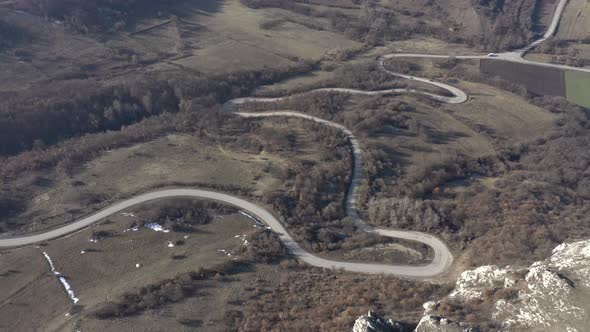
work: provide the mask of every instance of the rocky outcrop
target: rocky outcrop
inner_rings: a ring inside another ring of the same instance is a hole
[[[405,328],[403,324],[394,321],[390,319],[386,320],[381,316],[371,311],[369,311],[367,315],[360,316],[355,322],[353,329],[353,332],[401,332],[410,331]]]
[[[445,300],[457,303],[467,303],[474,300],[489,302],[490,320],[498,326],[500,331],[533,331],[548,330],[573,332],[578,331],[588,331],[584,323],[590,321],[590,240],[562,244],[555,248],[548,259],[536,262],[527,268],[485,266],[463,272],[457,281],[455,289]],[[443,318],[431,316],[437,313],[437,303],[426,303],[425,308],[425,316],[420,322],[416,331],[457,331],[448,327],[455,326]],[[490,298],[490,294],[504,294],[504,296]],[[457,329],[461,325],[456,324]]]
[[[425,315],[420,321],[417,326],[415,330],[417,332],[462,332],[463,330],[458,323],[454,322],[443,317],[436,316],[432,315]]]

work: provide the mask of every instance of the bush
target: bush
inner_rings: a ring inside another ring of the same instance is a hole
[[[253,262],[272,263],[276,263],[288,255],[288,251],[275,233],[267,229],[259,230],[247,236],[248,245],[243,248],[245,258]]]

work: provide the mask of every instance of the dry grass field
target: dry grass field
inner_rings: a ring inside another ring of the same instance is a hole
[[[220,275],[197,281],[197,291],[177,302],[164,305],[128,316],[108,319],[98,319],[94,312],[106,301],[118,301],[123,294],[136,292],[146,285],[156,284],[186,272],[197,271],[199,267],[209,268],[244,258],[240,254],[245,246],[243,236],[256,231],[252,221],[239,214],[219,215],[211,224],[198,226],[193,233],[156,232],[142,227],[135,231],[125,229],[134,217],[127,215],[117,215],[102,223],[62,239],[37,247],[2,251],[0,258],[3,267],[10,266],[10,271],[2,270],[0,306],[4,314],[0,319],[0,326],[3,330],[108,331],[188,331],[269,330],[273,326],[280,329],[303,328],[338,330],[349,326],[369,306],[375,310],[387,310],[400,319],[414,321],[420,317],[422,302],[446,293],[449,287],[425,282],[412,282],[384,276],[362,276],[307,268],[287,259],[280,264],[245,264],[240,270],[225,276]],[[56,270],[66,277],[79,302],[73,305],[43,256],[44,251],[50,256]],[[97,242],[88,242],[89,238],[98,231],[109,231],[112,235]],[[325,298],[331,298],[335,307],[325,305]],[[314,314],[302,316],[308,310],[312,310]],[[325,321],[317,320],[318,316],[325,317]],[[341,292],[343,286],[350,292]],[[127,212],[137,212],[141,207]],[[175,247],[168,247],[171,240]]]
[[[237,0],[218,1],[210,0],[188,8],[171,8],[179,12],[177,18],[147,19],[137,23],[133,32],[120,33],[100,38],[73,33],[62,25],[27,14],[0,9],[0,18],[29,31],[35,43],[20,46],[17,52],[3,59],[0,68],[4,78],[0,84],[1,92],[41,85],[49,80],[64,81],[75,79],[90,79],[104,83],[120,81],[128,76],[136,75],[138,71],[156,71],[176,69],[192,70],[196,73],[211,74],[279,67],[302,59],[317,60],[330,53],[341,49],[356,48],[360,44],[338,34],[314,29],[304,22],[309,19],[297,14],[278,9],[259,11],[245,7]],[[281,19],[282,24],[271,29],[263,29],[265,21]]]
[[[49,172],[23,174],[21,179],[12,184],[17,187],[26,185],[31,178],[41,178],[44,185],[37,187],[26,211],[16,218],[22,221],[27,220],[27,225],[20,232],[38,231],[60,225],[124,197],[155,188],[170,186],[188,186],[231,187],[259,196],[277,189],[288,169],[289,161],[318,160],[322,153],[302,128],[303,123],[289,124],[267,120],[261,124],[273,130],[283,130],[286,135],[292,135],[299,144],[298,155],[290,156],[279,153],[244,151],[221,142],[217,143],[188,134],[173,134],[151,141],[109,151],[68,173],[56,168]]]
[[[590,37],[590,3],[585,0],[570,0],[566,7],[561,20],[556,37],[561,40],[582,40]]]
[[[208,0],[171,5],[166,14],[136,20],[129,29],[101,34],[75,32],[62,22],[0,8],[0,19],[28,30],[34,40],[0,53],[0,96],[18,103],[17,92],[40,91],[34,97],[42,101],[65,90],[72,98],[100,88],[129,85],[134,93],[119,89],[91,100],[122,126],[95,127],[80,121],[81,129],[50,141],[24,141],[0,160],[12,163],[0,189],[0,209],[14,202],[3,198],[15,196],[16,208],[0,215],[0,238],[52,229],[132,195],[166,187],[200,187],[236,194],[271,209],[305,248],[331,259],[368,262],[422,264],[432,258],[432,250],[419,243],[371,238],[354,230],[342,208],[351,164],[350,150],[339,132],[299,119],[238,119],[219,110],[227,99],[249,95],[278,96],[329,85],[372,90],[405,86],[443,93],[432,85],[395,79],[377,69],[376,57],[388,53],[470,54],[481,53],[476,39],[498,27],[469,1],[386,0],[378,2],[392,10],[391,27],[417,32],[369,42],[363,39],[383,33],[372,25],[356,30],[348,26],[370,17],[369,8],[347,1],[312,0],[293,3],[315,11],[313,16],[275,7],[251,9],[239,0]],[[197,225],[190,231],[157,232],[142,226],[151,210],[179,201],[169,200],[137,206],[69,236],[25,248],[0,250],[0,331],[284,331],[349,331],[355,319],[369,309],[381,311],[412,326],[423,315],[422,303],[449,292],[446,284],[480,255],[488,262],[521,262],[523,245],[535,246],[536,256],[551,245],[537,239],[556,239],[540,231],[522,241],[525,225],[521,220],[537,220],[538,215],[511,216],[508,203],[527,208],[539,192],[523,190],[541,182],[523,169],[539,163],[533,142],[547,141],[564,119],[526,98],[498,87],[497,80],[484,81],[478,60],[458,61],[400,58],[397,65],[408,68],[408,74],[456,85],[470,96],[463,104],[442,104],[415,93],[374,97],[304,93],[277,105],[245,105],[242,110],[287,108],[325,118],[346,126],[358,137],[362,147],[365,175],[360,190],[360,214],[371,224],[429,232],[443,238],[459,263],[434,282],[321,270],[304,266],[285,255],[275,238],[233,209],[211,207],[212,222]],[[193,290],[166,304],[144,286],[171,283],[180,274],[218,267],[239,260],[239,271],[218,271],[198,280]],[[587,2],[570,0],[558,39],[585,39]],[[410,222],[400,226],[389,220],[371,220],[373,203],[405,201],[418,208],[405,211]],[[129,293],[141,295],[128,315],[98,316],[108,302],[123,303]],[[74,307],[42,253],[46,252],[81,301]],[[537,16],[537,31],[546,25],[554,0],[543,0]],[[505,259],[492,234],[501,227],[512,244]],[[503,205],[481,222],[468,213],[486,207],[488,202]],[[163,86],[160,95],[137,84],[142,79],[176,83]],[[538,82],[557,79],[510,67],[505,69]],[[248,236],[269,256],[252,257],[244,240]],[[580,173],[555,168],[556,177]],[[523,163],[510,154],[522,146]],[[138,135],[137,131],[159,129],[154,136]],[[150,105],[159,105],[168,112],[161,117]],[[504,45],[515,40],[494,40],[489,45]],[[422,217],[428,213],[440,219],[438,224]],[[570,84],[580,84],[585,78],[569,77]],[[159,217],[167,224],[184,218]],[[571,44],[585,54],[587,44]],[[92,157],[80,157],[77,144]],[[521,227],[512,232],[500,222]],[[457,224],[449,226],[446,219],[457,217]],[[161,126],[145,124],[149,116]],[[66,162],[53,162],[51,152]],[[548,154],[558,160],[557,147]],[[145,310],[144,302],[159,303]],[[576,98],[587,99],[580,88]],[[298,64],[305,70],[289,72]],[[562,199],[556,189],[551,199]],[[483,244],[474,249],[471,240]],[[546,57],[532,52],[530,58]],[[549,201],[544,207],[562,204]],[[60,104],[50,111],[60,113]]]
[[[526,55],[527,59],[534,61],[559,63],[580,66],[590,66],[590,46],[588,42],[590,39],[590,3],[585,0],[572,0],[567,3],[560,21],[556,35],[546,43],[535,49],[530,53]]]
[[[142,227],[135,231],[129,228],[130,223],[142,221],[136,218],[120,214],[109,218],[101,223],[62,239],[52,241],[42,246],[11,250],[3,250],[0,259],[3,276],[0,280],[0,307],[5,315],[0,318],[0,329],[13,331],[82,329],[95,331],[104,328],[108,330],[145,329],[156,331],[167,328],[183,328],[177,321],[198,317],[204,325],[215,329],[224,313],[222,309],[231,296],[237,296],[239,290],[232,287],[219,287],[217,281],[211,281],[199,291],[202,295],[175,308],[172,315],[157,311],[158,320],[145,319],[151,314],[125,320],[102,321],[93,319],[91,313],[101,302],[116,299],[126,292],[202,267],[208,267],[235,259],[244,242],[241,236],[255,232],[253,221],[240,214],[218,215],[211,224],[200,226],[192,233],[158,232]],[[57,271],[66,277],[79,301],[80,308],[73,308],[70,300],[57,279],[51,272],[43,252],[50,256]],[[99,230],[113,234],[97,242],[88,241]],[[147,207],[138,206],[132,213]],[[219,310],[213,310],[215,301]],[[169,243],[175,243],[174,247],[169,247]],[[82,315],[89,318],[80,320]]]

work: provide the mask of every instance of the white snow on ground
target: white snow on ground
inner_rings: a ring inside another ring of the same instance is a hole
[[[60,275],[59,279],[61,282],[66,291],[73,302],[74,303],[80,302],[79,301],[79,300],[76,296],[75,298],[75,294],[68,282],[66,281],[65,277],[61,276]]]
[[[223,255],[232,256],[230,252],[229,252],[225,249],[218,249],[217,251],[223,254]]]
[[[135,217],[135,214],[131,212],[121,212],[122,217],[123,216],[130,217]]]
[[[64,288],[68,294],[71,300],[75,303],[79,302],[79,300],[75,295],[74,291],[73,290],[67,281],[65,277],[64,277],[59,274],[61,273],[56,270],[54,265],[50,257],[46,252],[42,252],[44,256],[50,265],[51,271],[53,274],[57,275]]]
[[[256,224],[260,226],[264,226],[264,224],[263,223],[253,216],[243,211],[239,211],[239,213],[253,220]]]
[[[43,252],[44,257],[45,257],[49,264],[51,269],[51,272],[55,274],[55,275],[59,275],[60,273],[57,271],[56,270],[52,261],[49,255],[45,252]]]
[[[234,238],[240,238],[242,241],[244,246],[247,246],[248,245],[248,241],[246,240],[246,236],[244,233],[243,235],[237,234],[239,235],[235,235]]]
[[[163,228],[160,224],[156,223],[147,223],[149,224],[145,224],[144,227],[152,230],[158,232],[162,232],[167,233],[170,231],[168,230]]]
[[[170,240],[168,243],[168,247],[172,248],[173,246],[174,248],[174,245]]]
[[[139,230],[140,229],[136,226],[133,227],[125,230],[124,229],[123,233],[130,231],[131,231],[135,232]]]

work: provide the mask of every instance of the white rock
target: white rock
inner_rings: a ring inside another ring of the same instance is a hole
[[[425,315],[419,322],[415,330],[417,332],[459,332],[464,330],[457,323],[449,320],[445,318],[429,315]]]
[[[391,320],[386,320],[381,316],[371,311],[369,311],[367,315],[363,315],[358,318],[355,323],[353,327],[353,332],[384,332],[393,331],[402,327],[400,324]]]
[[[503,330],[534,331],[542,330],[569,331],[580,331],[587,330],[585,325],[590,312],[590,301],[583,300],[590,295],[590,240],[571,243],[564,243],[556,247],[549,258],[535,262],[527,269],[520,269],[512,267],[483,266],[475,269],[463,272],[457,281],[456,286],[448,297],[455,301],[467,301],[481,296],[484,290],[499,288],[512,288],[518,292],[514,299],[499,299],[491,309],[493,319],[500,322]],[[429,326],[434,323],[432,317],[427,315],[423,317],[419,326]],[[426,315],[433,308],[433,304],[429,302],[424,305]]]

